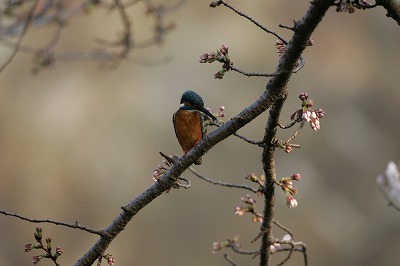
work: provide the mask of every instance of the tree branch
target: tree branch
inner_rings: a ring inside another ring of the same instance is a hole
[[[80,225],[79,222],[75,222],[75,224],[69,224],[62,222],[55,221],[47,219],[34,219],[22,216],[22,215],[6,212],[8,211],[0,210],[0,213],[4,215],[9,216],[15,217],[32,223],[46,223],[63,226],[76,229],[79,229],[86,232],[94,234],[100,235],[103,233],[100,231],[96,230]]]
[[[271,78],[266,87],[265,91],[256,101],[223,125],[208,135],[193,148],[188,153],[186,157],[180,159],[163,175],[153,185],[123,208],[123,212],[106,228],[102,232],[105,234],[91,247],[89,251],[78,260],[75,266],[88,265],[92,265],[97,258],[105,251],[111,242],[126,226],[133,217],[144,207],[159,196],[165,191],[173,187],[175,180],[199,158],[217,144],[235,133],[235,132],[249,123],[268,109],[273,104],[277,101],[281,101],[285,98],[286,92],[285,88],[302,53],[307,46],[308,40],[318,24],[322,19],[326,12],[333,2],[333,0],[315,0],[311,5],[308,11],[295,28],[295,32],[279,62],[275,71],[277,75]],[[263,249],[259,250],[264,254],[262,261],[266,261],[268,252],[262,252],[270,248],[264,244],[269,242],[267,233],[263,238],[267,237],[264,241]],[[272,147],[269,142],[264,152],[269,152]],[[271,209],[271,205],[266,204],[265,212]],[[267,179],[275,175],[271,171],[266,178]],[[264,159],[264,165],[268,165],[269,161]],[[267,186],[265,191],[270,191],[270,186]],[[279,104],[273,109],[278,110]],[[263,222],[263,228],[267,227]],[[275,126],[279,123],[276,121]]]
[[[397,23],[400,27],[400,6],[398,2],[399,1],[391,0],[376,0],[376,4],[383,6],[386,10],[387,12],[386,16],[393,18]]]
[[[218,181],[216,181],[205,176],[197,172],[194,168],[190,167],[189,166],[189,170],[195,175],[199,178],[205,181],[215,185],[225,186],[226,187],[243,189],[248,190],[254,193],[257,193],[258,191],[258,190],[251,187],[245,185],[229,183]]]
[[[25,21],[22,27],[22,30],[20,34],[17,42],[15,43],[14,48],[12,52],[8,58],[2,65],[0,68],[0,73],[4,71],[4,70],[12,61],[18,52],[23,39],[28,29],[32,19],[33,15],[34,12],[39,1],[37,0],[35,0],[32,5],[27,15],[26,16]]]
[[[326,12],[333,2],[332,0],[322,0],[312,2],[311,6],[303,18],[295,24],[294,33],[286,48],[284,53],[281,57],[278,67],[283,73],[271,79],[267,87],[276,80],[277,86],[271,89],[277,89],[276,96],[279,97],[270,111],[270,116],[265,131],[264,142],[265,144],[262,157],[265,179],[264,192],[265,198],[264,215],[261,227],[261,232],[264,232],[260,249],[260,266],[270,265],[270,248],[274,241],[272,235],[272,226],[274,211],[274,184],[276,179],[274,155],[275,146],[273,142],[279,122],[280,113],[286,98],[287,91],[286,87],[290,74],[296,66],[296,62],[300,59],[301,54],[307,45],[312,33],[322,19]]]

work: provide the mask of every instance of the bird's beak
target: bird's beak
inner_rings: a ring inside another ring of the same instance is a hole
[[[203,107],[201,107],[199,111],[203,112],[204,113],[208,116],[214,120],[218,120],[214,117],[215,116],[211,114],[208,110]]]

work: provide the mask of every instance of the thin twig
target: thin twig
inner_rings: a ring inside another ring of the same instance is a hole
[[[35,11],[36,7],[39,2],[39,0],[35,0],[30,9],[26,17],[25,23],[23,24],[23,28],[21,34],[20,34],[17,42],[15,43],[14,48],[12,52],[8,58],[3,64],[0,68],[0,73],[3,72],[6,67],[11,63],[18,52],[23,39],[26,34],[32,19],[34,11]]]
[[[207,182],[217,185],[234,188],[244,189],[254,192],[252,193],[257,193],[258,191],[258,190],[248,186],[239,184],[227,183],[219,181],[216,181],[207,177],[204,176],[196,171],[194,168],[190,167],[189,166],[189,170],[195,175],[201,179]]]
[[[280,122],[279,121],[278,126],[282,129],[287,129],[293,127],[297,122],[301,121],[301,117],[300,119],[298,118],[294,120],[287,125],[284,125]]]
[[[258,255],[259,253],[259,251],[257,250],[246,250],[239,248],[237,244],[232,242],[230,246],[233,251],[239,254],[246,255]]]
[[[251,144],[256,145],[260,147],[263,147],[264,143],[263,141],[257,141],[249,139],[245,137],[244,136],[237,133],[234,133],[233,135]]]
[[[224,258],[233,266],[237,266],[230,257],[226,254],[224,254]]]
[[[306,250],[307,252],[307,248],[306,244],[303,243],[301,244],[302,250],[304,261],[304,265],[307,266],[308,264],[308,258],[307,254]]]
[[[286,232],[291,236],[292,239],[293,237],[293,235],[289,229],[277,221],[278,220],[273,219],[272,222],[277,226]],[[264,233],[265,235],[265,231],[260,231],[258,235],[249,242],[253,243],[256,242]]]
[[[117,8],[123,29],[123,37],[119,40],[113,45],[122,46],[121,50],[115,54],[112,61],[108,64],[103,67],[108,70],[114,70],[128,54],[131,48],[132,40],[131,23],[125,9],[126,8],[124,4],[119,0],[114,0],[114,6],[111,8]]]
[[[290,138],[286,141],[287,143],[291,141],[296,138],[296,137],[301,131],[304,126],[304,124],[306,123],[302,122],[299,127]]]
[[[283,247],[279,248],[276,252],[280,252],[289,251],[289,253],[285,259],[280,263],[277,265],[284,265],[290,258],[294,251],[300,252],[303,253],[304,263],[305,266],[309,265],[308,264],[308,259],[306,249],[306,245],[302,242],[296,242],[292,240],[288,241],[277,241],[274,243],[278,243],[282,245],[287,245],[291,247]]]
[[[268,33],[273,35],[283,42],[285,44],[287,44],[287,41],[282,37],[278,34],[270,30],[244,13],[236,9],[235,8],[224,1],[220,0],[222,1],[218,1],[226,7],[230,9],[240,16],[241,16],[247,19],[257,26],[258,27]]]
[[[47,219],[34,219],[28,218],[18,214],[10,213],[6,211],[0,209],[0,213],[9,216],[15,217],[20,219],[26,221],[33,223],[47,223],[77,229],[88,232],[89,233],[98,235],[102,236],[103,235],[102,231],[91,229],[81,225],[77,222],[74,223],[76,224],[69,224],[62,222],[55,221]]]
[[[261,141],[252,140],[244,136],[237,133],[234,133],[233,135],[249,143],[250,144],[256,145],[260,147],[263,147],[264,143],[265,142]],[[215,121],[211,121],[211,124],[216,126],[218,127],[220,127],[224,124],[220,124],[220,123]]]
[[[277,266],[281,266],[285,264],[291,257],[291,256],[293,253],[295,246],[292,242],[288,243],[284,243],[290,246],[289,252],[286,257],[286,258],[281,261],[281,262],[277,264]],[[280,241],[276,242],[279,243],[279,242]]]
[[[277,73],[257,73],[245,72],[231,65],[229,67],[230,70],[235,71],[248,77],[272,77],[277,75]]]
[[[293,235],[291,231],[286,227],[276,220],[274,218],[273,222],[275,225],[281,229],[286,232],[290,235],[291,239],[293,239]]]

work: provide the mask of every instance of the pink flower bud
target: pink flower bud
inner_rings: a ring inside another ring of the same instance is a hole
[[[201,54],[199,61],[201,63],[206,63],[208,59],[208,54],[206,53],[202,53],[204,54]]]
[[[294,208],[298,206],[298,203],[296,199],[295,199],[291,196],[287,196],[286,199],[286,204],[288,208]]]
[[[299,94],[299,99],[303,101],[307,100],[308,98],[308,93],[304,92],[303,92]]]
[[[227,55],[228,53],[228,46],[224,44],[223,44],[220,49],[220,51],[222,54],[223,55]]]
[[[301,179],[301,175],[298,173],[297,173],[291,176],[292,181],[293,180],[298,181]]]

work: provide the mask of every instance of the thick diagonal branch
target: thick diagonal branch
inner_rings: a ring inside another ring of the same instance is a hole
[[[398,1],[394,0],[376,0],[376,4],[383,6],[386,10],[387,12],[387,16],[393,18],[397,23],[400,27],[400,5]]]

